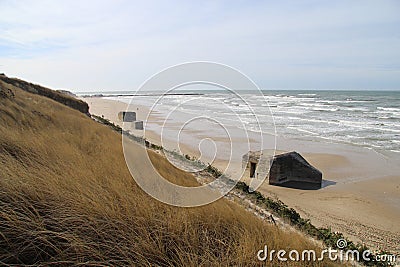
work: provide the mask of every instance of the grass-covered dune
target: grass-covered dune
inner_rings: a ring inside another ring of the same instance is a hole
[[[44,96],[51,99],[68,106],[74,109],[78,110],[83,113],[88,114],[89,108],[88,104],[81,100],[75,98],[69,95],[65,90],[63,94],[63,90],[57,91],[35,84],[16,78],[12,78],[8,77],[4,74],[0,74],[0,81],[2,81],[6,84],[15,86],[25,91]]]
[[[262,264],[257,259],[256,253],[266,245],[272,249],[319,249],[304,236],[291,232],[285,232],[259,219],[236,204],[223,199],[209,205],[197,208],[180,208],[168,206],[151,198],[136,185],[125,164],[121,144],[121,136],[109,128],[94,121],[82,113],[46,97],[24,91],[0,80],[0,89],[7,94],[0,94],[0,264],[61,265],[124,266],[128,265],[189,266],[215,266],[240,265],[245,266]],[[197,182],[192,176],[173,167],[159,154],[149,151],[153,162],[164,176],[176,183],[191,185]],[[271,266],[329,266],[329,262],[319,263],[279,262],[275,259]]]

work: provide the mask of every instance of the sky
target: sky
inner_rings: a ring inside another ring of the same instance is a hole
[[[307,0],[289,1],[73,1],[16,1],[0,0],[0,71],[11,77],[17,77],[55,89],[65,89],[75,92],[136,90],[143,82],[156,73],[170,66],[190,61],[210,61],[229,65],[241,71],[252,79],[261,89],[380,89],[393,90],[400,89],[400,0],[326,1]]]

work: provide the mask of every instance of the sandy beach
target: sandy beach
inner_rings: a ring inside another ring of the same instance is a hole
[[[393,252],[400,253],[400,184],[400,171],[396,159],[375,152],[375,151],[349,145],[322,143],[289,139],[278,137],[277,142],[277,151],[296,151],[302,154],[304,158],[323,173],[323,188],[319,190],[303,190],[272,186],[264,182],[258,190],[264,194],[278,198],[290,207],[295,208],[304,218],[309,218],[314,225],[321,227],[329,227],[336,231],[341,232],[355,242],[362,242],[374,249],[380,249]],[[206,162],[211,162],[220,169],[226,168],[226,160],[224,156],[213,159],[213,155],[199,152],[199,142],[209,136],[212,131],[206,132],[200,130],[187,129],[186,139],[182,137],[179,148],[182,153],[196,156]],[[83,99],[90,105],[90,113],[104,117],[117,124],[122,125],[118,117],[118,112],[127,110],[128,104],[99,97],[88,97]],[[149,141],[166,146],[175,147],[168,138],[168,134],[161,139],[159,133],[155,131],[147,130],[144,135]],[[138,120],[145,120],[149,107],[137,105],[129,108],[136,112]],[[153,114],[148,118],[147,122],[164,128],[164,119],[161,114]],[[215,146],[222,149],[226,148],[231,141],[221,136],[214,136]],[[238,153],[242,153],[247,147],[239,147],[243,143],[239,136],[232,139],[232,143],[239,146]],[[144,132],[132,130],[133,134],[140,135]],[[256,132],[253,136],[249,136],[250,140],[258,138]]]

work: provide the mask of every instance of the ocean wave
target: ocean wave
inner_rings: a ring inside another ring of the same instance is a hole
[[[312,109],[312,110],[317,111],[322,111],[326,112],[326,111],[330,112],[334,112],[339,111],[339,108],[327,108],[319,107],[315,107],[313,108]]]
[[[375,100],[371,101],[373,100],[316,100],[316,102],[320,103],[337,104],[355,103],[365,103],[374,102]]]
[[[296,95],[300,96],[317,96],[317,94],[313,93],[301,93]]]
[[[287,128],[296,130],[297,131],[304,133],[308,133],[308,134],[316,136],[320,135],[319,133],[310,131],[302,128],[290,126],[287,126]]]
[[[351,111],[369,111],[371,110],[367,107],[341,107],[342,110]]]
[[[379,107],[378,105],[377,110],[385,111],[396,112],[400,112],[400,108],[384,107]]]

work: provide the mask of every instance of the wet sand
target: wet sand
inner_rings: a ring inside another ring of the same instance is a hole
[[[272,186],[265,182],[257,189],[264,194],[278,198],[288,205],[296,209],[303,217],[308,218],[317,226],[331,228],[335,231],[341,232],[354,241],[366,243],[371,248],[400,253],[400,173],[399,160],[388,155],[383,155],[364,148],[341,144],[334,144],[288,139],[277,137],[277,149],[281,151],[296,151],[302,154],[309,162],[323,173],[323,188],[319,190],[303,190]],[[205,162],[209,162],[221,169],[226,169],[230,140],[222,136],[213,136],[214,144],[218,149],[225,150],[213,160],[213,155],[204,144],[208,142],[210,149],[213,144],[207,141],[199,147],[199,142],[213,134],[212,130],[207,131],[192,129],[186,129],[186,138],[181,139],[179,148],[183,154],[193,155]],[[106,98],[89,97],[83,99],[90,105],[90,113],[105,117],[118,124],[122,124],[117,115],[119,111],[125,111],[128,105],[122,102],[110,100]],[[161,140],[159,132],[146,130],[145,137],[151,142],[175,149],[176,145],[167,133]],[[239,134],[232,139],[232,143],[237,147],[235,161],[237,161],[242,152],[248,149]],[[148,112],[148,107],[136,105],[129,110],[136,111],[138,120],[145,120]],[[162,128],[164,120],[162,115],[155,113],[147,121]],[[252,133],[248,139],[252,141],[258,141],[258,133]],[[132,130],[129,126],[123,125],[137,135],[143,135],[143,131]],[[271,135],[264,140],[267,147],[271,145]],[[169,123],[168,127],[173,128],[176,126]]]

